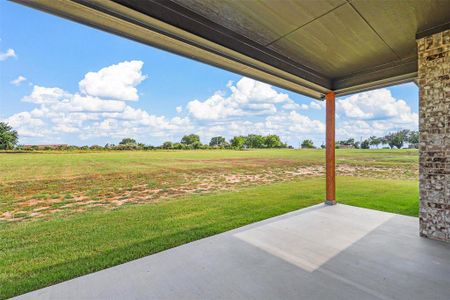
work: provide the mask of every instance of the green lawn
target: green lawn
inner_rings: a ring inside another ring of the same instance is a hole
[[[48,220],[8,224],[0,226],[0,298],[6,298],[131,260],[250,223],[322,202],[324,198],[324,178],[309,178],[302,180],[261,186],[243,188],[236,192],[225,192],[200,195],[191,195],[154,204],[131,205],[112,210],[92,210],[82,214]],[[418,214],[418,183],[413,180],[390,180],[349,177],[340,177],[338,181],[337,200],[342,203],[414,216]]]

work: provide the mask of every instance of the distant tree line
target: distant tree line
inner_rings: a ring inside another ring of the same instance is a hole
[[[255,134],[251,134],[244,136],[235,136],[227,141],[225,137],[221,136],[212,137],[208,144],[202,144],[199,135],[195,134],[184,135],[179,142],[166,141],[162,145],[158,146],[147,145],[139,142],[132,138],[123,138],[117,145],[108,143],[104,146],[98,145],[85,146],[65,145],[17,145],[18,141],[18,133],[11,126],[4,122],[0,122],[0,150],[101,150],[142,150],[165,149],[183,150],[198,149],[262,149],[285,148],[294,148],[282,142],[278,135],[272,134],[266,136]],[[418,148],[419,142],[419,131],[401,130],[381,137],[372,136],[360,142],[357,141],[353,138],[336,142],[336,148],[346,148],[369,149],[371,146],[377,148],[381,145],[388,145],[391,149],[396,148],[400,149],[407,143],[410,148]],[[312,149],[316,148],[312,140],[306,139],[299,145],[303,149]],[[320,146],[325,149],[325,144]]]
[[[85,146],[65,145],[20,145],[8,148],[1,148],[4,149],[27,150],[154,150],[158,149],[177,150],[211,149],[258,149],[289,148],[293,148],[285,143],[283,143],[278,135],[269,135],[265,136],[254,134],[250,134],[246,136],[236,136],[228,141],[222,136],[218,136],[211,138],[209,144],[202,144],[199,135],[193,134],[183,136],[179,142],[166,141],[162,145],[158,146],[147,145],[139,142],[132,138],[124,138],[117,144],[108,143],[104,146],[98,145]]]
[[[360,142],[357,141],[353,138],[336,142],[336,148],[345,148],[368,149],[372,146],[379,149],[379,146],[388,145],[392,149],[396,148],[401,149],[407,143],[410,148],[418,148],[419,144],[419,131],[404,130],[390,133],[382,137],[372,136]]]
[[[167,141],[162,144],[160,148],[165,149],[236,149],[261,149],[265,148],[269,149],[274,148],[288,148],[289,146],[285,143],[283,143],[278,135],[269,135],[265,136],[254,134],[250,134],[246,136],[236,136],[227,141],[225,137],[221,136],[212,137],[209,144],[201,144],[199,135],[193,134],[183,136],[180,142],[174,143],[170,141]]]

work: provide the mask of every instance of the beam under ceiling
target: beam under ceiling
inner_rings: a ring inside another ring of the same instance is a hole
[[[29,0],[12,0],[12,1],[59,16],[139,42],[165,50],[240,74],[302,94],[319,100],[329,90],[331,81],[321,78],[317,80],[325,81],[322,85],[306,79],[298,75],[306,75],[307,70],[298,70],[305,73],[296,75],[215,43],[152,17],[136,11],[115,2],[106,0],[93,0],[89,1],[79,0],[41,0],[37,1]],[[309,77],[316,75],[311,73]]]
[[[299,93],[317,99],[322,99],[327,92],[334,91],[339,96],[381,87],[415,80],[417,75],[417,61],[415,57],[397,60],[383,65],[355,72],[342,78],[329,78],[299,62],[290,59],[256,42],[218,24],[172,1],[142,0],[38,0],[11,0],[19,3],[115,34],[212,65]],[[449,27],[449,23],[441,26]]]

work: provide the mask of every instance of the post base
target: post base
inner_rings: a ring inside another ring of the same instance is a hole
[[[336,203],[336,200],[326,200],[325,203],[325,205],[336,205],[337,201]]]

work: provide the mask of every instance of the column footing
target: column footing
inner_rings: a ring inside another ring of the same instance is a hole
[[[337,201],[336,203],[336,200],[327,200],[323,203],[326,205],[331,205],[329,206],[333,205],[336,205]]]

